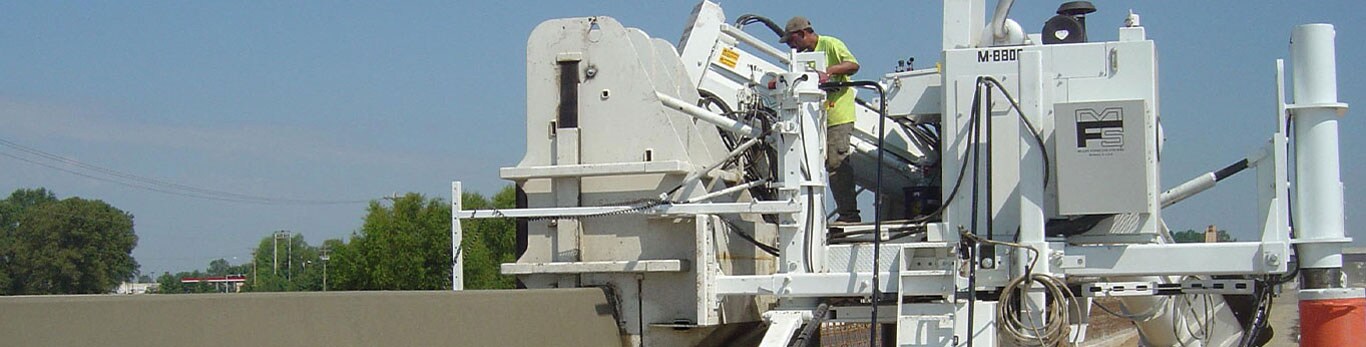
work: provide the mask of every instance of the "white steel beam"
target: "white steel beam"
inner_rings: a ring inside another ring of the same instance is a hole
[[[1063,268],[1062,272],[1070,276],[1207,275],[1238,274],[1263,274],[1278,273],[1278,262],[1283,261],[1289,255],[1285,254],[1286,245],[1278,243],[1237,242],[1195,244],[1146,244],[1066,247],[1067,256],[1081,256],[1086,266],[1073,268]]]
[[[682,260],[636,260],[632,261],[609,261],[575,262],[523,263],[507,263],[501,264],[501,273],[507,275],[552,274],[608,273],[636,273],[659,272],[681,272],[687,270],[687,263]]]
[[[500,177],[504,179],[515,180],[542,178],[581,177],[644,174],[686,174],[692,169],[692,165],[678,160],[667,160],[663,161],[637,162],[561,165],[522,167],[509,167],[500,169]]]
[[[721,27],[721,32],[730,36],[778,60],[782,64],[789,64],[788,53],[781,51],[757,38],[733,26],[724,23]]]
[[[766,275],[716,276],[716,295],[771,295],[783,297],[868,296],[872,294],[872,273],[868,272],[846,273],[793,273]],[[883,293],[894,293],[899,290],[904,295],[940,295],[953,290],[950,271],[903,271],[899,273],[882,273],[879,276],[880,287]]]
[[[455,211],[455,218],[463,219],[480,218],[518,218],[541,217],[584,217],[599,216],[616,213],[628,213],[654,215],[734,214],[774,214],[799,212],[802,207],[798,203],[785,201],[761,201],[757,202],[729,203],[667,204],[643,208],[636,206],[608,206],[533,208],[517,209],[465,210]]]

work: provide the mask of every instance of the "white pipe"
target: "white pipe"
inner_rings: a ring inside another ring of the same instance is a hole
[[[751,137],[757,137],[761,134],[760,130],[742,122],[715,113],[680,99],[656,91],[656,96],[660,99],[661,103],[666,106],[680,111],[690,116],[716,125],[725,130]]]
[[[991,24],[991,30],[993,38],[991,41],[994,42],[1005,39],[1007,35],[1006,25],[1006,21],[1008,13],[1013,4],[1013,0],[998,0]]]
[[[1160,199],[1163,208],[1170,206],[1189,197],[1214,187],[1217,181],[1215,174],[1213,172],[1209,172],[1181,184],[1162,193]]]
[[[712,198],[733,193],[739,191],[751,188],[762,184],[766,184],[768,180],[758,180],[743,184],[726,188],[715,192],[708,193],[704,195],[688,199],[685,203],[695,203],[708,200]]]
[[[1319,106],[1337,104],[1337,89],[1334,38],[1336,33],[1330,24],[1307,24],[1293,28],[1291,43],[1294,101],[1296,108],[1293,112],[1296,184],[1295,232],[1298,239],[1311,242],[1300,245],[1300,266],[1307,268],[1342,268],[1341,243],[1331,242],[1345,238],[1343,196],[1339,159],[1338,108]]]

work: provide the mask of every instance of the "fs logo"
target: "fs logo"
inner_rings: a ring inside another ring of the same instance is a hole
[[[1098,110],[1091,108],[1084,108],[1075,110],[1076,122],[1077,148],[1097,147],[1108,148],[1120,148],[1124,147],[1123,134],[1123,109],[1118,107],[1111,107]]]

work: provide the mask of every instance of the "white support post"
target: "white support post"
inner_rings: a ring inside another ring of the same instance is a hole
[[[1299,260],[1302,268],[1315,269],[1340,269],[1342,265],[1341,246],[1345,239],[1343,189],[1340,177],[1338,119],[1346,108],[1345,104],[1338,103],[1334,41],[1336,32],[1331,24],[1308,24],[1294,27],[1291,40],[1294,104],[1291,108],[1294,131],[1296,186],[1295,234],[1301,242]]]
[[[553,238],[554,262],[577,262],[582,261],[581,225],[579,219],[564,218],[555,220]],[[553,144],[554,165],[581,165],[580,148],[580,128],[559,128],[556,133]],[[581,206],[581,179],[577,177],[552,178],[551,183],[554,194],[555,206],[562,207],[576,207]],[[580,277],[576,275],[564,275],[559,278],[559,288],[570,288],[579,287]]]
[[[804,208],[800,213],[779,215],[779,247],[780,253],[778,273],[796,273],[823,272],[826,228],[824,196],[827,179],[824,168],[825,121],[822,116],[825,93],[818,88],[814,73],[789,73],[777,78],[775,93],[779,101],[779,120],[772,135],[775,140],[774,147],[778,154],[778,165],[780,172],[775,183],[779,193],[778,200],[795,201]],[[804,72],[809,62],[823,71],[824,53],[794,53],[791,69]]]
[[[459,291],[464,290],[463,281],[463,254],[462,250],[463,234],[460,216],[462,208],[462,191],[461,182],[457,181],[453,181],[451,186],[452,196],[451,200],[452,216],[451,241],[452,267],[452,290]]]
[[[972,47],[979,42],[978,38],[985,25],[985,0],[950,0],[944,2],[942,19],[943,35],[942,49],[947,50]]]

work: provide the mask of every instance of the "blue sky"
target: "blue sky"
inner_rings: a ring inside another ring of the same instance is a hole
[[[524,60],[526,37],[537,23],[551,18],[606,15],[669,41],[677,41],[695,2],[568,1],[461,3],[443,1],[376,4],[352,2],[74,2],[18,1],[0,3],[0,139],[98,166],[193,187],[256,196],[319,200],[367,200],[412,191],[449,199],[449,181],[464,180],[468,190],[491,193],[503,185],[496,169],[516,164],[524,152]],[[1134,9],[1159,47],[1161,110],[1167,136],[1163,162],[1163,189],[1236,160],[1260,146],[1272,131],[1274,58],[1288,58],[1289,33],[1295,24],[1325,22],[1337,25],[1339,100],[1349,103],[1366,101],[1363,30],[1357,18],[1366,6],[1354,1],[1276,2],[1094,1],[1101,10],[1087,19],[1092,40],[1112,40],[1127,10]],[[280,228],[303,234],[311,244],[348,235],[359,227],[366,205],[285,206],[235,203],[171,195],[103,182],[0,156],[0,193],[28,187],[47,187],[59,195],[101,199],[135,215],[140,244],[134,253],[146,273],[200,269],[216,258],[243,263],[259,240]],[[940,2],[850,1],[830,10],[831,1],[761,2],[723,1],[728,18],[751,12],[782,21],[795,14],[809,16],[818,31],[843,38],[863,64],[858,79],[875,79],[892,70],[896,61],[912,55],[923,68],[937,59],[940,45]],[[1243,240],[1252,238],[1255,192],[1250,171],[1164,212],[1171,227],[1179,230],[1216,224]],[[1366,237],[1352,221],[1361,219],[1363,173],[1361,120],[1350,111],[1340,124],[1349,236]],[[1037,33],[1059,2],[1018,1],[1011,17]],[[12,147],[0,147],[0,153],[21,154]]]

